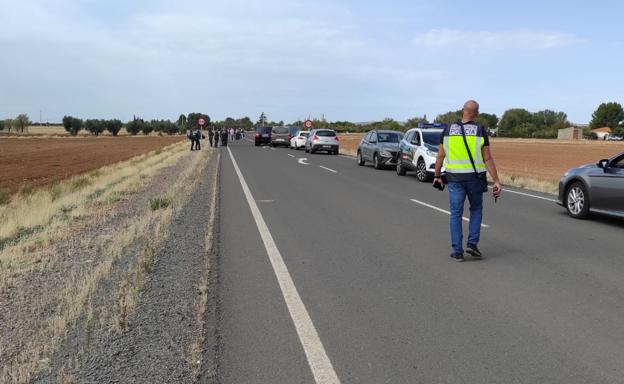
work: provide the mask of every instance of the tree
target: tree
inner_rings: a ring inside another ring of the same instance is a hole
[[[617,128],[613,131],[613,133],[615,136],[623,137],[624,139],[624,127],[621,126]]]
[[[104,120],[92,119],[87,119],[84,123],[84,128],[92,134],[96,136],[99,136],[105,129],[105,122]]]
[[[19,114],[14,121],[14,126],[16,127],[16,131],[19,132],[23,133],[28,130],[27,129],[31,122],[27,114]]]
[[[148,135],[154,130],[154,126],[151,122],[147,121],[144,121],[142,125],[141,130],[142,131],[144,135]]]
[[[462,119],[463,115],[463,111],[462,110],[458,110],[456,111],[450,111],[443,114],[439,115],[435,118],[434,123],[440,123],[449,124],[449,125]]]
[[[482,113],[480,113],[475,120],[476,123],[480,125],[489,130],[490,129],[495,129],[497,126],[499,121],[498,117],[494,114]]]
[[[181,114],[178,119],[177,121],[178,129],[179,127],[179,132],[185,132],[186,128],[186,123],[187,119],[185,115],[183,114]]]
[[[237,125],[245,130],[249,130],[253,127],[253,123],[249,117],[244,117],[242,118],[237,120]]]
[[[12,128],[14,124],[14,120],[9,118],[4,120],[4,126],[10,134]]]
[[[120,120],[116,119],[111,119],[113,120],[106,120],[104,124],[105,125],[105,129],[114,136],[117,136],[123,125],[123,124]]]
[[[0,120],[0,131],[3,131],[5,127],[5,122],[4,120]]]
[[[516,108],[505,111],[499,123],[499,136],[516,137],[530,137],[535,128],[533,124],[532,114],[525,109]]]
[[[382,124],[383,129],[393,130],[400,131],[402,130],[402,127],[400,123],[395,120],[391,118],[385,118],[382,122],[381,126]]]
[[[126,125],[126,129],[128,133],[132,135],[136,135],[143,130],[144,120],[136,117],[134,117],[133,120],[129,121]]]
[[[264,112],[262,112],[257,122],[256,121],[256,126],[266,126],[267,122],[267,118]]]
[[[83,126],[83,121],[80,119],[69,116],[68,117],[67,115],[63,117],[62,122],[65,129],[68,132],[73,136],[76,136]]]
[[[405,124],[405,128],[408,129],[418,127],[418,124],[423,123],[428,123],[428,121],[425,114],[425,116],[421,117],[414,117],[407,120]]]
[[[622,121],[624,121],[624,110],[622,107],[622,105],[616,102],[610,102],[608,103],[601,103],[596,110],[592,115],[592,119],[589,126],[593,129],[594,128],[609,127],[613,129],[619,126]]]

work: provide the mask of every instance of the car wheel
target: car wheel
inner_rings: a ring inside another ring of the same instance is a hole
[[[259,143],[255,143],[256,148],[257,147],[261,145]]]
[[[310,149],[310,154],[314,154],[315,152],[314,148],[311,146]]]
[[[382,169],[382,166],[380,162],[379,163],[379,158],[377,154],[375,154],[373,158],[373,164],[374,168],[378,170]]]
[[[309,150],[307,146],[305,148],[305,152],[308,153],[309,153]]]
[[[360,167],[361,166],[365,165],[365,161],[363,159],[360,151],[358,151],[357,154],[357,163]]]
[[[424,182],[430,181],[429,180],[429,175],[426,168],[426,164],[422,158],[418,160],[416,168],[416,176],[419,181]]]
[[[566,195],[566,203],[565,205],[568,213],[571,217],[581,219],[589,217],[589,201],[588,197],[587,190],[584,184],[580,182],[573,182],[568,189]]]
[[[402,162],[400,159],[397,163],[396,169],[397,175],[401,176],[405,176],[406,174],[406,169],[402,166]]]
[[[339,149],[336,149],[333,153],[334,155],[338,155],[339,153]]]

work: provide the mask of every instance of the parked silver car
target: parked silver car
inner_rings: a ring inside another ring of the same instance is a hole
[[[364,136],[359,145],[357,151],[357,161],[358,165],[363,166],[367,161],[372,162],[375,169],[380,169],[387,165],[396,165],[398,159],[399,143],[403,136],[403,132],[388,130],[379,130],[375,129],[370,131]]]
[[[338,155],[339,153],[340,142],[338,137],[335,131],[328,129],[313,129],[310,133],[306,141],[305,147],[305,151],[310,153],[314,153],[320,151],[324,151],[331,154]]]
[[[624,218],[624,152],[611,158],[601,160],[596,164],[588,164],[569,170],[561,179],[559,185],[558,204],[564,206],[567,210],[569,215],[575,218],[586,218],[592,213],[604,214],[616,217]]]

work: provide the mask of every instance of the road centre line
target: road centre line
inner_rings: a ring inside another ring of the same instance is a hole
[[[544,200],[552,202],[557,202],[557,200],[540,196],[522,192],[520,192],[508,189],[503,188],[503,192],[507,192],[525,196],[532,197],[538,199]],[[488,187],[491,189],[494,187],[490,186]]]
[[[332,169],[325,167],[321,165],[319,167],[334,173],[338,173],[338,172]]]
[[[290,157],[295,158],[295,156],[291,154],[286,154]]]
[[[227,147],[230,157],[260,234],[288,309],[294,324],[316,384],[339,384],[340,382],[305,306],[289,273],[287,267],[264,219],[229,147]]]
[[[429,204],[415,199],[410,199],[411,201],[427,207],[446,214],[449,215],[452,213],[448,211]],[[462,216],[463,221],[469,222],[469,218],[463,217]],[[484,228],[489,228],[489,225],[483,224],[480,225]]]

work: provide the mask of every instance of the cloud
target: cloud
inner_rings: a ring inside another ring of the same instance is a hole
[[[571,34],[556,32],[522,30],[502,31],[498,32],[490,31],[467,31],[448,29],[431,29],[426,32],[416,35],[412,42],[416,45],[432,48],[465,47],[471,50],[481,50],[485,49],[492,50],[513,49],[536,50],[544,50],[574,45],[583,41],[583,40]]]

